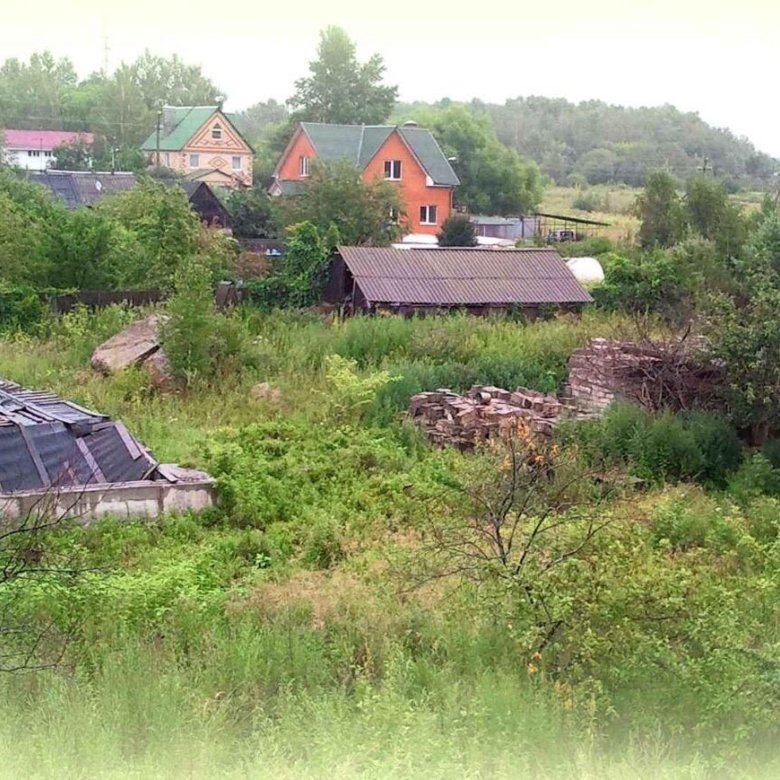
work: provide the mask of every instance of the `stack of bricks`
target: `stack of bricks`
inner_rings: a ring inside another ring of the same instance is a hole
[[[409,412],[411,417],[426,433],[431,442],[439,446],[452,445],[462,450],[471,450],[476,443],[508,431],[521,419],[527,422],[531,431],[540,436],[550,437],[557,420],[566,410],[557,398],[524,388],[519,388],[514,392],[491,386],[475,386],[467,394],[462,396],[445,389],[421,393],[412,397]]]

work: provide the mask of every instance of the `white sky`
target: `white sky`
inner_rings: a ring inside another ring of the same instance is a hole
[[[317,44],[319,30],[329,24],[340,24],[357,43],[360,60],[378,51],[387,65],[387,82],[399,84],[402,101],[473,98],[496,103],[512,97],[534,95],[582,100],[595,99],[631,106],[670,103],[685,111],[696,111],[710,123],[749,137],[758,148],[780,158],[780,0],[559,0],[555,3],[507,0],[459,5],[451,0],[393,0],[379,3],[366,0],[300,0],[296,2],[245,0],[38,0],[32,10],[16,0],[0,0],[0,60],[12,56],[24,58],[45,48],[72,59],[81,75],[102,67],[104,35],[109,38],[109,67],[134,59],[145,47],[159,54],[177,53],[186,61],[202,64],[205,73],[228,94],[228,108],[238,110],[271,97],[282,101],[291,94],[294,80],[305,74]]]

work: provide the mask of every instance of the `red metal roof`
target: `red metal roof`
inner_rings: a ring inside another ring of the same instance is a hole
[[[3,140],[0,145],[9,150],[52,150],[58,146],[72,143],[80,139],[87,144],[92,144],[94,140],[94,134],[86,132],[39,130],[19,130],[7,129],[0,131]]]
[[[505,304],[563,304],[592,302],[592,298],[580,284],[554,249],[486,250],[482,249],[405,249],[363,247],[339,247],[339,252],[369,303],[447,306]]]

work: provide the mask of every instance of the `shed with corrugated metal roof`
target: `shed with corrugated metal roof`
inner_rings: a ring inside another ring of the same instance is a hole
[[[405,314],[426,311],[461,309],[480,314],[510,308],[518,308],[533,317],[542,306],[556,306],[568,310],[577,310],[593,300],[554,249],[540,248],[505,250],[470,248],[443,248],[407,249],[341,246],[333,257],[325,297],[326,302],[343,306],[347,313],[385,310]]]

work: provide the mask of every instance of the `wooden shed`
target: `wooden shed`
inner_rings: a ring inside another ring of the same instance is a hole
[[[554,249],[540,248],[507,250],[460,248],[407,249],[340,246],[332,259],[325,297],[327,303],[341,306],[346,313],[386,311],[404,314],[462,309],[478,315],[517,307],[533,318],[543,305],[576,311],[592,300]]]

